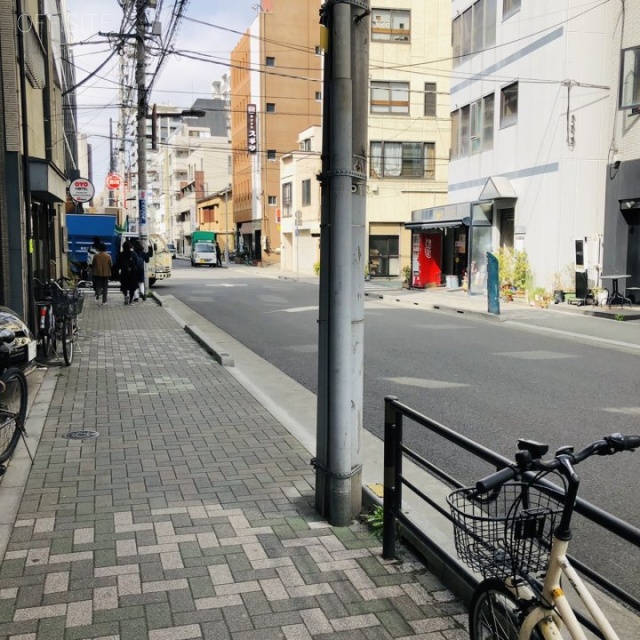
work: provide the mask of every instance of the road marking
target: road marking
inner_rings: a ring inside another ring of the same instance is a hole
[[[603,411],[607,412],[620,414],[624,415],[635,416],[640,415],[640,407],[615,407],[613,408],[603,408]]]
[[[427,389],[441,389],[465,387],[470,385],[460,383],[456,383],[443,381],[418,378],[404,377],[396,377],[394,378],[385,378],[385,380],[391,382],[402,385],[410,386]]]
[[[265,312],[266,313],[296,313],[310,311],[316,311],[320,308],[317,306],[307,306],[309,307],[304,307],[285,309],[274,310]]]
[[[496,353],[495,355],[526,360],[542,360],[563,359],[576,358],[581,357],[576,355],[558,353],[541,350],[539,351],[532,351],[512,352]]]
[[[211,287],[228,287],[226,288],[233,287],[244,287],[248,286],[246,283],[242,284],[234,284],[225,283],[221,284],[207,284],[204,286]]]

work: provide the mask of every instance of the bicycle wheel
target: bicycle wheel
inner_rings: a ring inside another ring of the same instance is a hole
[[[17,444],[26,417],[28,388],[26,379],[23,373],[14,367],[5,371],[0,378],[0,463],[4,463],[13,453]]]
[[[474,593],[469,612],[470,640],[518,640],[519,631],[526,614],[513,595],[499,578],[490,578],[480,583]],[[538,630],[534,630],[529,640],[542,640]]]
[[[71,316],[64,316],[62,321],[61,338],[63,355],[65,363],[68,367],[72,364],[74,348],[73,342],[74,340],[73,323]]]

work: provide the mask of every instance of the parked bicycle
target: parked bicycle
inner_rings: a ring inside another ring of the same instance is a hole
[[[5,468],[4,463],[11,457],[17,445],[20,436],[25,434],[24,427],[27,408],[28,389],[25,375],[19,368],[11,367],[4,370],[0,376],[0,475],[4,474]],[[8,329],[1,329],[0,334],[0,361],[3,367],[6,362],[5,353],[8,357],[11,345],[15,340],[15,333]]]
[[[75,338],[78,332],[77,316],[81,313],[84,301],[84,292],[80,291],[75,287],[66,288],[62,285],[72,281],[66,277],[44,283],[34,277],[35,287],[36,305],[38,309],[38,343],[42,357],[46,361],[58,356],[58,347],[60,346],[65,364],[70,367],[73,359]]]
[[[569,637],[573,640],[586,640],[586,635],[561,585],[562,574],[566,576],[606,640],[618,640],[618,636],[582,580],[567,559],[567,549],[572,536],[571,523],[580,481],[573,467],[593,455],[610,455],[623,451],[632,451],[640,446],[640,436],[626,436],[613,433],[575,453],[572,447],[563,447],[549,460],[542,460],[549,450],[547,445],[527,440],[519,440],[515,463],[477,482],[475,487],[456,490],[447,497],[454,523],[455,545],[459,556],[470,568],[481,573],[485,578],[474,591],[469,614],[471,640],[549,640]],[[539,482],[550,473],[560,477],[564,490],[564,497],[548,483]],[[560,633],[564,627],[569,635]]]

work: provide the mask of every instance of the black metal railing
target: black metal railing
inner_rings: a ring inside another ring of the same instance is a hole
[[[446,562],[449,568],[473,586],[475,581],[464,565],[433,542],[427,532],[421,530],[402,510],[402,487],[406,487],[440,514],[451,521],[448,507],[444,506],[422,491],[403,474],[403,464],[405,456],[418,466],[454,489],[464,487],[462,483],[405,445],[403,434],[403,419],[406,418],[423,427],[499,469],[507,467],[512,461],[418,412],[401,402],[394,396],[386,396],[385,402],[384,463],[383,508],[384,515],[383,530],[383,557],[388,560],[395,557],[397,522],[414,536],[433,553]],[[584,500],[577,498],[575,512],[636,547],[640,549],[640,530]],[[576,559],[571,557],[571,563],[589,579],[620,601],[640,612],[640,600]],[[542,484],[551,492],[563,497],[563,489],[552,483],[542,479]],[[597,631],[590,622],[579,616],[583,624],[591,629]]]

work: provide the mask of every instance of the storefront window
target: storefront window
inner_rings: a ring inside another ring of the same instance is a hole
[[[369,261],[369,273],[372,277],[376,276],[395,277],[399,275],[399,240],[398,236],[370,236]]]

